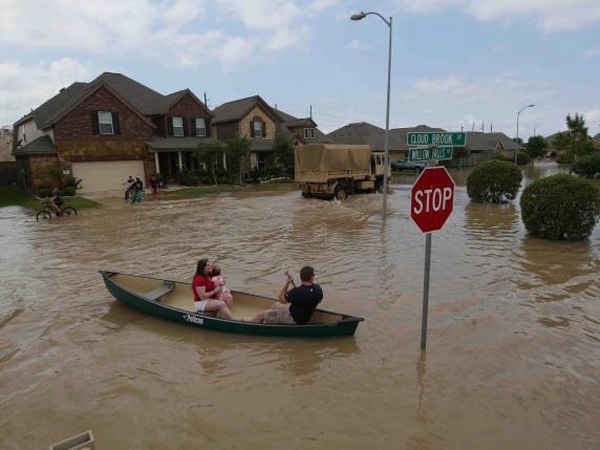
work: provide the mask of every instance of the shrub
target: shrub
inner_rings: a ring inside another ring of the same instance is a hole
[[[600,190],[590,181],[567,174],[559,174],[537,180],[526,187],[521,198],[521,212],[523,221],[528,231],[532,235],[554,240],[582,240],[590,235],[600,215]]]
[[[63,194],[66,196],[74,196],[76,193],[76,187],[74,186],[65,186],[63,189]]]
[[[589,178],[595,178],[600,177],[600,152],[596,152],[592,154],[581,158],[572,166],[572,171],[577,174]]]
[[[492,158],[493,160],[497,160],[502,161],[512,162],[514,160],[511,158],[507,157],[500,153],[496,153]]]
[[[500,203],[504,198],[513,199],[516,195],[521,183],[522,178],[522,174],[519,168],[513,163],[505,161],[491,160],[486,162],[478,164],[469,175],[467,179],[467,191],[469,196],[473,201],[477,202]]]
[[[574,158],[573,158],[572,154],[568,153],[569,152],[565,152],[558,155],[556,162],[560,164],[570,164],[574,162]]]
[[[41,197],[50,197],[52,193],[52,189],[50,186],[44,185],[40,185],[38,188],[37,195]]]
[[[71,175],[68,175],[64,177],[63,182],[63,186],[65,189],[69,188],[73,188],[74,191],[80,188],[80,184],[82,183],[82,179],[78,179]]]
[[[517,155],[517,164],[520,165],[525,165],[529,163],[530,161],[530,157],[528,153],[523,151],[520,151]]]

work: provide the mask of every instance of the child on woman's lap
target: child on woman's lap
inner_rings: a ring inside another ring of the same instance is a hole
[[[225,284],[224,276],[222,274],[220,267],[214,264],[211,275],[211,281],[219,288],[218,299],[224,301],[228,307],[231,307],[233,302],[233,297],[229,288]]]

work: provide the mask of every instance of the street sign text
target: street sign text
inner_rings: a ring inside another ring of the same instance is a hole
[[[462,132],[409,132],[407,135],[407,143],[409,147],[420,146],[445,146],[464,147],[466,144],[466,133]]]

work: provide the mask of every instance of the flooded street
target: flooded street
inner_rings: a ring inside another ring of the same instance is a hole
[[[425,239],[409,217],[410,175],[392,185],[388,220],[381,221],[381,195],[355,195],[343,203],[301,198],[299,191],[283,186],[177,201],[149,201],[133,206],[116,199],[106,200],[102,209],[82,211],[79,216],[38,224],[28,211],[16,207],[0,208],[0,449],[40,448],[91,428],[98,450],[188,448],[235,449],[542,449],[598,449],[600,438],[600,225],[587,241],[576,243],[552,242],[527,237],[516,201],[515,205],[485,205],[470,203],[464,186],[465,172],[453,171],[456,189],[454,212],[441,232],[433,234],[428,349],[424,357],[419,350],[422,286]],[[190,281],[198,258],[205,256],[220,263],[231,288],[275,297],[284,281],[284,270],[297,272],[304,263],[313,265],[325,293],[324,308],[365,317],[354,338],[307,340],[232,335],[192,328],[143,315],[120,304],[107,292],[97,270],[104,269]],[[529,179],[550,173],[557,169],[551,164],[526,169]]]

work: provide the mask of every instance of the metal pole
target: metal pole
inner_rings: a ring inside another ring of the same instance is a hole
[[[516,131],[516,135],[517,139],[518,150],[515,151],[515,156],[514,161],[516,165],[517,163],[517,157],[519,150],[520,152],[519,133],[519,116],[521,111],[519,111],[517,115]]]
[[[421,338],[421,350],[426,351],[427,330],[428,316],[429,285],[431,260],[431,233],[427,233],[426,236],[425,261],[424,280],[422,311]]]
[[[383,217],[386,218],[387,212],[388,175],[389,161],[389,122],[390,100],[390,84],[391,70],[392,26],[392,18],[390,15],[388,27],[389,31],[388,65],[387,90],[386,115],[386,122],[384,146],[384,180],[383,211]]]

